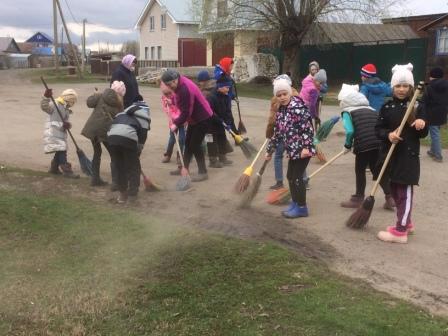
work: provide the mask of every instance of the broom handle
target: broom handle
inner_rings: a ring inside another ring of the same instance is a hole
[[[253,167],[257,161],[263,150],[265,146],[269,140],[270,139],[265,139],[265,140],[257,154],[252,162],[250,166],[250,168],[254,168]]]
[[[310,179],[312,178],[328,166],[330,165],[336,160],[343,155],[345,151],[344,150],[342,151],[333,157],[318,169],[308,176],[308,179]]]
[[[263,175],[268,163],[270,162],[267,160],[265,160],[262,165],[258,173],[256,173],[260,176],[262,176]]]
[[[232,78],[233,85],[235,92],[236,101],[238,113],[239,118],[239,122],[241,122],[241,115],[240,110],[239,99],[237,89],[236,83]]]
[[[62,122],[64,122],[62,115],[62,114],[59,109],[57,104],[54,99],[52,95],[50,98],[54,105],[58,114],[59,115]],[[69,133],[69,134],[75,146],[77,151],[81,150],[80,149],[77,144],[70,130],[68,129],[65,130]],[[48,91],[49,88],[42,75],[40,78],[43,84]]]
[[[181,163],[183,168],[185,168],[184,160],[183,158],[183,154],[180,147],[178,138],[178,134],[175,132],[173,132],[174,136],[175,136],[176,144],[178,150],[180,154],[179,155]]]
[[[397,131],[397,135],[400,136],[403,129],[409,117],[413,110],[416,101],[419,94],[423,87],[424,82],[420,82],[408,107],[399,127]],[[390,160],[394,150],[397,144],[393,143],[390,148],[383,164],[380,172],[369,196],[374,196],[379,186],[381,180],[384,174],[388,164]]]

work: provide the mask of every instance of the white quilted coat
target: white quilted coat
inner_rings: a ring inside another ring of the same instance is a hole
[[[59,151],[67,151],[67,133],[63,127],[63,122],[69,120],[69,115],[71,112],[60,99],[57,100],[57,104],[62,115],[62,121],[54,105],[49,98],[44,97],[41,102],[41,109],[48,114],[47,120],[45,124],[44,138],[44,149],[45,153],[51,153]]]

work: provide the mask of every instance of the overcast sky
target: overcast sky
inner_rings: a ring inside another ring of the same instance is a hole
[[[108,41],[110,46],[119,46],[124,41],[137,38],[137,33],[133,28],[147,0],[60,0],[61,5],[70,30],[74,43],[79,43],[82,30],[82,19],[87,19],[86,33],[87,45],[93,49],[98,49],[98,40],[103,48]],[[18,42],[22,42],[38,31],[44,32],[53,37],[52,0],[0,0],[0,36],[7,36],[14,37]],[[416,15],[448,12],[448,0],[404,0],[402,8],[396,8],[392,16]],[[70,7],[72,14],[70,13],[67,3]],[[62,22],[59,20],[59,28]]]

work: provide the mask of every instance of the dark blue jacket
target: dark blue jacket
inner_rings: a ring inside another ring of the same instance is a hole
[[[379,112],[385,101],[385,97],[389,97],[392,96],[392,89],[390,85],[382,81],[378,77],[374,77],[368,79],[361,84],[360,91],[368,100],[370,106],[378,112]]]
[[[121,63],[115,70],[112,75],[111,84],[115,81],[123,81],[127,90],[123,99],[124,107],[125,109],[130,106],[135,102],[143,100],[139,92],[138,85],[136,78],[134,73],[128,69]]]

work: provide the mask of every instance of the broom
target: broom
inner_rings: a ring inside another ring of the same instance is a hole
[[[143,182],[145,186],[145,191],[150,192],[159,191],[163,190],[161,189],[163,188],[154,182],[141,171],[142,179],[143,177]]]
[[[176,185],[176,190],[179,191],[185,191],[191,188],[191,178],[189,174],[188,170],[185,166],[182,152],[179,144],[178,135],[175,131],[173,133],[175,137],[176,145],[180,155],[179,156],[181,163],[182,166],[181,171],[181,177],[178,181]]]
[[[92,176],[92,164],[91,162],[77,144],[70,130],[66,129],[72,140],[75,146],[81,169],[84,174],[88,176]],[[59,116],[63,123],[63,119],[62,114],[59,109],[57,104],[54,99],[51,95],[51,100],[54,105]],[[40,78],[46,90],[50,89],[42,76]]]
[[[369,220],[374,206],[375,200],[374,196],[377,190],[394,150],[396,146],[396,143],[393,143],[390,148],[383,164],[381,170],[373,187],[369,196],[364,200],[362,204],[350,217],[346,222],[347,226],[354,229],[358,229],[362,228],[366,225]],[[409,117],[413,110],[416,101],[418,96],[423,88],[424,82],[420,82],[409,105],[397,131],[397,135],[400,136],[403,129]]]
[[[244,193],[239,205],[240,208],[248,208],[257,194],[259,190],[262,180],[262,176],[264,172],[269,161],[265,160],[259,171],[257,172],[254,183],[251,184],[248,189],[246,193]]]
[[[225,128],[231,135],[234,139],[236,143],[241,149],[243,153],[247,159],[251,159],[255,153],[256,154],[258,152],[256,148],[251,144],[248,141],[248,140],[237,134],[233,132],[229,126],[223,121],[221,120],[222,123]]]
[[[253,168],[260,155],[263,150],[269,139],[266,139],[252,162],[251,165],[246,168],[243,173],[238,180],[234,188],[234,191],[239,194],[243,193],[248,187],[250,183],[250,178],[253,172]]]
[[[335,124],[340,120],[340,116],[335,116],[326,121],[322,124],[320,126],[316,133],[314,140],[314,144],[316,149],[316,156],[322,164],[326,162],[326,158],[321,148],[320,143],[323,141],[325,141],[331,132]]]
[[[236,101],[238,113],[239,119],[238,127],[237,128],[239,133],[242,134],[246,134],[247,132],[246,128],[243,122],[242,122],[240,109],[238,93],[237,92],[237,87],[235,81],[232,79],[233,84],[235,92],[235,97],[236,97],[235,101]]]
[[[270,204],[281,204],[287,201],[290,197],[290,193],[289,189],[285,188],[281,188],[281,189],[273,191],[268,195],[267,202]],[[345,154],[344,150],[334,156],[318,169],[308,176],[306,181],[308,182],[311,178],[315,177],[318,174],[323,170],[329,166],[340,157]]]

